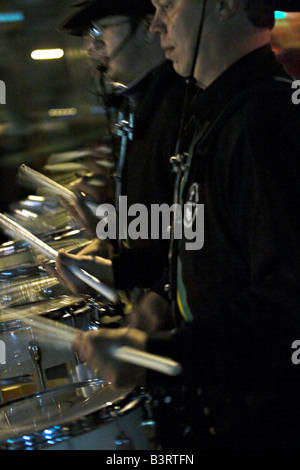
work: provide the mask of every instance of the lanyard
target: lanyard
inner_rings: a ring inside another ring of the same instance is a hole
[[[115,199],[116,213],[117,235],[123,229],[119,227],[120,213],[119,215],[120,209],[119,205],[120,199],[121,194],[122,196],[123,184],[124,168],[126,160],[128,146],[128,142],[133,140],[134,122],[134,114],[130,111],[127,120],[123,111],[119,111],[119,118],[117,126],[117,134],[121,139],[119,159],[117,167],[115,179],[116,181],[116,192]],[[122,246],[121,241],[119,239],[119,247],[121,250]]]

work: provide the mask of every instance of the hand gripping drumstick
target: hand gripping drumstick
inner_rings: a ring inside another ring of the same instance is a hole
[[[39,316],[34,316],[30,313],[30,309],[21,316],[19,310],[7,309],[0,313],[4,321],[19,319],[24,323],[29,325],[45,334],[45,338],[48,338],[52,344],[54,339],[57,345],[58,342],[65,344],[68,347],[72,346],[76,338],[82,334],[82,331],[68,325],[60,323],[54,320]],[[125,362],[143,367],[171,376],[175,376],[180,374],[182,370],[181,364],[169,358],[145,352],[133,347],[124,346],[112,347],[109,352],[114,357]],[[79,381],[88,379],[88,371],[83,363],[78,365]]]
[[[111,349],[112,356],[120,360],[136,365],[151,369],[168,375],[175,376],[180,374],[182,370],[181,365],[173,360],[146,352],[127,346],[122,346]]]
[[[125,346],[120,346],[118,347],[112,347],[109,352],[111,356],[123,362],[146,368],[170,376],[178,376],[182,371],[182,366],[177,362],[169,358],[142,351],[136,348]],[[83,381],[92,378],[90,371],[84,364],[79,363],[76,367],[77,375],[80,381]]]
[[[16,239],[21,239],[27,242],[38,250],[38,251],[51,260],[56,260],[57,254],[59,253],[39,239],[30,232],[5,215],[0,213],[0,225],[8,230],[11,236],[12,236]],[[99,281],[99,280],[82,269],[77,267],[69,267],[73,274],[85,283],[108,299],[114,304],[118,302],[118,293],[112,288]]]
[[[41,186],[50,190],[57,195],[72,202],[77,201],[77,196],[71,191],[51,179],[40,173],[30,168],[24,164],[19,167],[18,178],[21,184],[30,183],[28,182],[34,183],[35,187]],[[93,214],[96,215],[97,204],[89,201],[84,201]]]

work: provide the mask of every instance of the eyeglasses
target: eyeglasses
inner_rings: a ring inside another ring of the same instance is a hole
[[[92,27],[89,28],[89,32],[90,36],[97,40],[102,41],[105,29],[110,28],[117,27],[127,23],[131,22],[131,18],[127,18],[116,22],[104,25],[99,25],[94,22],[92,22]]]

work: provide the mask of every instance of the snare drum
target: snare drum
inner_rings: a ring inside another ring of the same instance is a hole
[[[86,304],[85,296],[77,295],[63,295],[58,298],[45,300],[41,302],[37,302],[32,304],[16,308],[14,311],[17,312],[19,318],[21,319],[23,315],[38,316],[43,316],[69,325],[81,329],[85,330],[89,329],[87,312],[89,311],[89,307]]]
[[[18,314],[20,318],[24,315],[43,316],[48,318],[79,329],[83,331],[94,330],[107,326],[112,327],[121,326],[124,319],[123,304],[113,305],[100,299],[96,299],[89,296],[81,295],[62,295],[58,298],[45,300],[41,302],[36,302],[32,304],[18,307],[14,309]],[[51,295],[51,288],[50,286],[48,295]]]
[[[0,245],[0,280],[8,280],[15,279],[20,276],[39,274],[40,270],[39,265],[35,258],[35,250],[31,248],[26,242],[17,241],[17,242],[10,241]],[[82,249],[90,244],[89,240],[85,238],[83,231],[78,229],[70,229],[70,227],[62,229],[54,229],[50,232],[44,232],[40,239],[57,251],[62,248],[71,253],[75,253]]]
[[[7,450],[128,450],[155,450],[155,425],[148,411],[146,394],[139,390],[125,389],[116,391],[107,383],[98,379],[57,388],[9,402],[0,406],[0,449]],[[86,394],[87,388],[91,392]]]
[[[51,298],[57,298],[70,292],[69,290],[59,283],[56,277],[52,277],[43,273],[38,274],[19,276],[6,280],[1,280],[0,285],[0,299],[1,305],[5,308],[9,308],[27,305],[31,303],[41,302]]]
[[[40,315],[45,316],[57,321],[58,329],[60,322],[85,330],[89,329],[86,304],[83,297],[70,296],[38,303],[15,309],[16,320],[4,321],[0,324],[0,339],[5,346],[6,355],[5,364],[0,364],[0,401],[5,401],[26,395],[26,394],[53,387],[59,384],[72,383],[76,378],[76,368],[78,361],[70,345],[58,341],[52,336],[50,337],[39,329],[38,330],[30,324],[22,322],[22,316],[31,315],[35,317]]]

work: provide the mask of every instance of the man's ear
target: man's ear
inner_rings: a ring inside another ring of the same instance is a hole
[[[220,20],[225,20],[233,16],[237,9],[239,4],[239,0],[219,0],[218,3],[218,16]]]

